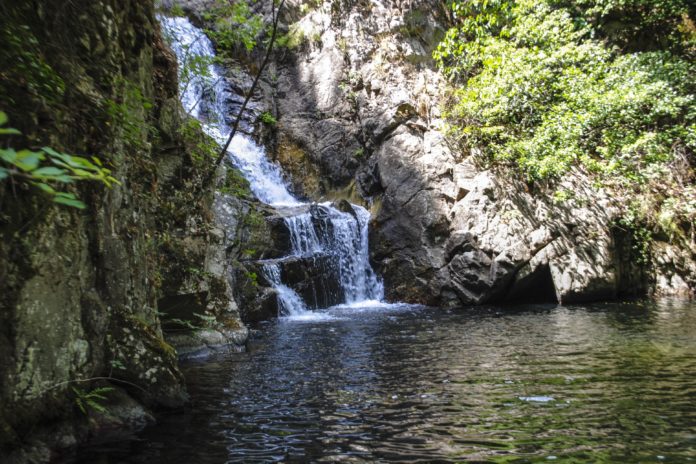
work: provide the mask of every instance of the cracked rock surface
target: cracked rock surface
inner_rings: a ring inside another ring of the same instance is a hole
[[[284,18],[286,27],[305,38],[296,48],[279,50],[265,86],[266,105],[278,118],[272,153],[287,171],[296,192],[316,199],[342,197],[372,206],[370,241],[371,257],[384,279],[387,299],[435,305],[455,306],[491,302],[547,301],[576,302],[643,294],[650,291],[661,295],[690,294],[696,281],[693,253],[658,241],[653,247],[649,265],[637,264],[634,239],[617,225],[620,201],[593,187],[590,177],[581,172],[571,172],[555,188],[530,190],[530,186],[505,173],[490,171],[474,163],[472,154],[453,151],[446,141],[441,110],[446,94],[446,84],[431,60],[431,53],[446,28],[446,16],[437,2],[424,0],[408,2],[378,1],[350,5],[336,2],[302,10],[299,2],[290,3]],[[573,193],[563,201],[554,200],[554,192],[563,190]]]

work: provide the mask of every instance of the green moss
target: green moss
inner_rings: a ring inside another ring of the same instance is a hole
[[[148,343],[150,347],[170,360],[176,360],[176,350],[168,343],[153,329],[153,325],[141,316],[135,315],[127,315],[125,319],[129,322],[130,328],[137,330],[142,335],[141,338]]]
[[[268,111],[264,111],[260,116],[259,118],[262,123],[269,125],[276,125],[277,121],[275,117],[269,112]]]
[[[219,189],[220,192],[243,199],[249,199],[254,197],[250,189],[250,185],[248,180],[244,178],[240,171],[236,168],[228,165],[225,172],[225,179],[223,184]]]
[[[38,40],[29,26],[22,24],[9,22],[0,27],[0,65],[0,93],[3,97],[8,110],[17,107],[25,108],[27,96],[42,105],[48,105],[60,102],[65,92],[65,82],[47,62],[39,45]]]
[[[153,106],[152,102],[144,96],[138,84],[124,79],[116,79],[114,86],[120,90],[118,100],[106,99],[104,105],[107,118],[107,123],[124,141],[129,147],[141,150],[147,148],[147,141],[157,135],[156,128],[148,122],[148,115]]]
[[[251,209],[244,218],[244,223],[245,225],[254,229],[258,229],[264,227],[266,223],[263,215],[259,211],[255,209]]]

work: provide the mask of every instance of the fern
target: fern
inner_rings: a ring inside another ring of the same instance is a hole
[[[98,387],[88,391],[86,391],[77,387],[71,387],[75,395],[75,403],[79,409],[83,414],[87,415],[89,410],[92,410],[102,414],[108,413],[108,410],[100,403],[108,399],[106,394],[114,390],[112,387]]]

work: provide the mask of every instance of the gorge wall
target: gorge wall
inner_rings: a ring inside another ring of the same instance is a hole
[[[279,121],[265,141],[288,173],[296,191],[315,199],[346,198],[372,207],[371,256],[384,281],[388,300],[449,306],[525,300],[574,302],[649,294],[690,296],[696,282],[694,251],[688,245],[671,243],[666,237],[655,237],[647,254],[634,232],[619,225],[621,204],[627,200],[596,186],[584,171],[569,172],[557,186],[529,185],[512,171],[486,169],[476,164],[474,155],[451,149],[444,135],[446,123],[441,112],[447,101],[447,85],[436,68],[430,54],[448,26],[446,4],[435,1],[397,1],[363,2],[337,1],[316,3],[286,2],[283,31],[288,39],[277,48],[273,65],[265,77],[263,98],[258,95],[259,104]],[[560,200],[553,196],[559,188],[574,194]]]
[[[88,206],[84,210],[61,206],[20,178],[5,179],[0,186],[0,458],[4,462],[41,462],[56,458],[55,451],[89,439],[103,439],[119,429],[138,429],[153,421],[152,409],[181,406],[188,398],[176,354],[189,356],[218,345],[242,346],[247,334],[232,295],[235,274],[228,268],[240,251],[239,237],[249,237],[255,204],[234,175],[228,175],[222,190],[238,194],[215,193],[201,183],[210,170],[210,141],[182,115],[178,98],[176,60],[161,36],[152,1],[80,0],[76,1],[25,1],[0,4],[0,32],[4,44],[0,53],[0,109],[9,115],[9,125],[23,134],[3,137],[3,147],[28,148],[47,146],[63,152],[98,157],[120,183],[109,189],[85,181],[70,188]],[[215,204],[226,207],[227,216],[214,215]]]

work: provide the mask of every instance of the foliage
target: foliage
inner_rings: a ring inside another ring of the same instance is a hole
[[[198,313],[192,313],[198,319],[190,320],[192,319],[170,318],[166,318],[166,314],[163,320],[164,324],[178,326],[179,330],[188,330],[193,331],[217,327],[217,320],[215,316]],[[170,332],[178,330],[168,326],[166,330]]]
[[[255,272],[245,271],[244,274],[245,276],[253,287],[257,287],[259,284],[258,280],[258,276]],[[253,254],[253,252],[249,254]]]
[[[625,213],[618,221],[617,226],[629,233],[632,239],[631,249],[636,261],[639,264],[646,264],[649,262],[650,254],[651,233],[647,225],[648,221],[645,215],[646,213],[638,202],[635,201],[627,206]]]
[[[277,124],[277,120],[276,119],[270,112],[266,111],[265,111],[260,114],[259,119],[265,124],[269,125],[273,125]]]
[[[299,11],[303,16],[314,10],[316,10],[322,6],[322,0],[310,0],[304,1],[299,5]]]
[[[3,45],[0,49],[0,91],[5,102],[15,107],[24,102],[15,99],[17,92],[12,90],[20,89],[29,94],[36,102],[53,103],[60,101],[65,92],[65,83],[61,78],[46,61],[39,47],[39,42],[28,25],[11,23],[0,28],[0,41]]]
[[[261,15],[254,14],[246,1],[241,1],[229,2],[225,0],[217,0],[214,7],[208,12],[203,15],[205,20],[214,22],[214,29],[207,31],[208,33],[218,46],[224,49],[231,50],[238,44],[242,44],[247,51],[251,51],[256,45],[256,38],[263,29],[263,19]]]
[[[452,138],[463,147],[481,154],[483,162],[508,164],[516,167],[531,181],[560,178],[574,165],[596,175],[606,185],[629,191],[656,189],[668,180],[676,183],[674,165],[681,159],[692,159],[696,147],[695,62],[693,58],[696,33],[685,0],[650,1],[644,0],[582,0],[575,2],[556,0],[533,1],[473,0],[457,1],[451,3],[456,26],[450,29],[434,53],[434,58],[453,85],[451,103],[446,111]],[[670,196],[675,192],[661,191],[655,209],[663,198],[669,206],[663,216],[694,220],[687,211],[674,212],[674,205],[689,206]],[[659,40],[647,40],[644,30],[662,31]],[[688,161],[682,170],[688,183],[691,170]]]
[[[116,359],[112,359],[109,363],[112,369],[121,370],[126,370],[126,367],[121,360]]]
[[[665,49],[677,51],[696,45],[696,29],[693,24],[694,10],[693,2],[686,0],[551,0],[550,5],[568,9],[577,24],[590,26],[594,37],[604,39],[626,51]]]
[[[202,328],[209,327],[215,327],[217,323],[217,320],[215,316],[198,313],[193,313],[193,315],[199,319]]]
[[[201,165],[201,167],[208,165],[211,159],[214,159],[217,153],[218,145],[213,139],[204,133],[200,121],[192,117],[187,117],[185,121],[179,126],[179,133],[182,137],[194,162]]]
[[[91,160],[84,157],[58,152],[48,146],[37,150],[24,149],[17,151],[13,148],[0,148],[0,181],[10,178],[24,181],[31,185],[52,196],[53,202],[73,207],[83,209],[86,205],[73,194],[59,189],[57,185],[63,185],[82,180],[92,180],[100,182],[108,187],[119,183],[111,174],[110,170],[104,167],[98,157],[91,157]],[[18,130],[10,128],[3,128],[7,121],[6,113],[0,112],[0,135],[20,135]]]
[[[277,40],[277,44],[278,48],[285,48],[289,50],[296,50],[302,47],[309,42],[309,40],[300,24],[296,23],[291,25],[287,33],[279,36]]]
[[[100,387],[87,391],[77,387],[71,387],[71,388],[75,395],[75,403],[81,412],[86,415],[90,409],[103,414],[108,412],[106,408],[101,403],[102,401],[107,400],[106,394],[114,390],[112,387]]]
[[[181,6],[174,4],[176,5],[172,5],[168,12],[171,16],[178,17],[184,17],[186,16],[185,12]]]
[[[122,133],[123,139],[131,146],[137,148],[141,147],[145,139],[143,129],[150,129],[150,127],[144,120],[144,115],[152,108],[152,104],[142,93],[138,86],[130,82],[123,80],[117,80],[115,85],[124,87],[123,95],[120,101],[108,99],[105,101],[106,111],[109,119],[107,125],[119,129]]]
[[[665,50],[616,56],[600,42],[590,39],[588,28],[578,28],[567,10],[554,8],[548,3],[525,0],[517,2],[491,2],[475,16],[470,10],[479,2],[470,2],[458,10],[473,14],[462,21],[463,26],[450,30],[435,56],[451,78],[463,77],[467,84],[454,92],[456,102],[449,113],[455,132],[470,145],[480,147],[489,159],[515,161],[532,180],[561,175],[573,164],[581,163],[591,170],[618,174],[631,181],[641,181],[654,175],[670,158],[674,146],[696,148],[696,110],[693,104],[693,78],[696,65]]]
[[[238,198],[245,199],[252,197],[249,181],[245,178],[237,168],[227,165],[225,171],[225,179],[223,184],[219,189],[221,193],[228,194]]]

